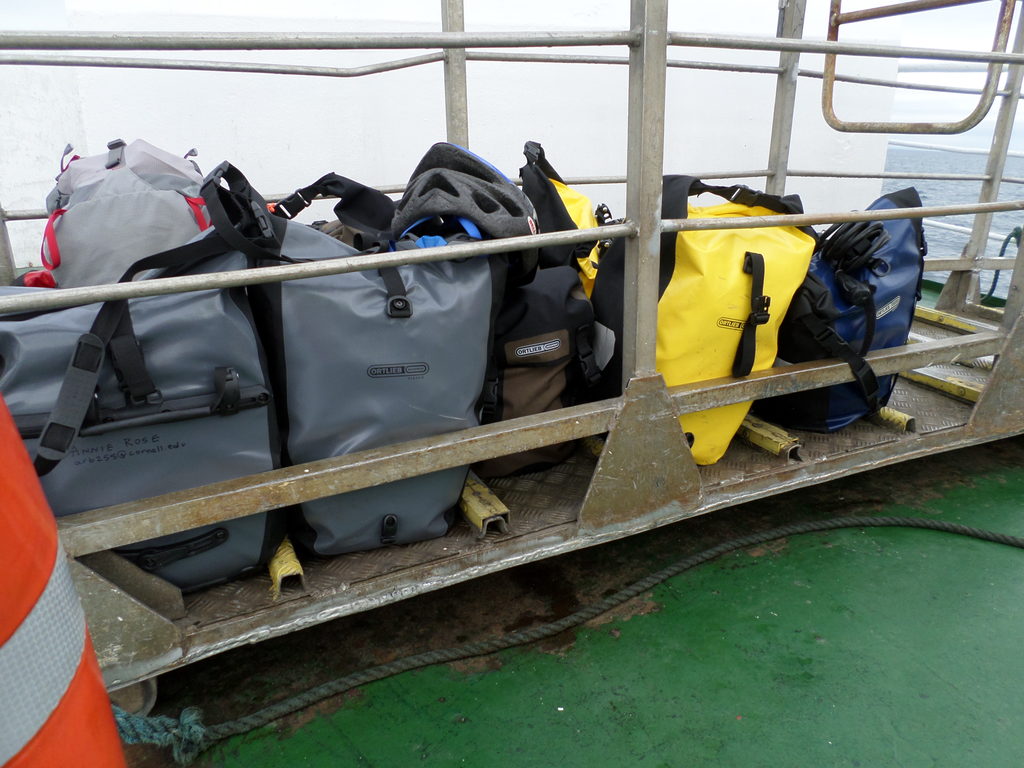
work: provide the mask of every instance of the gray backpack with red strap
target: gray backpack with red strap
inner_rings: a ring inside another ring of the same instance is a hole
[[[209,226],[200,190],[204,177],[191,160],[162,150],[142,140],[136,140],[128,144],[119,139],[109,142],[107,154],[73,158],[62,166],[56,185],[47,198],[48,218],[41,247],[41,259],[52,280],[48,280],[46,273],[38,273],[25,284],[43,286],[75,287],[116,282],[131,265],[146,256],[184,244]]]

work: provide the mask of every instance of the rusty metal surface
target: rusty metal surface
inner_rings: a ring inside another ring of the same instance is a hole
[[[625,525],[634,525],[638,519],[647,516],[660,517],[668,507],[673,507],[675,517],[699,508],[701,499],[701,479],[661,375],[631,380],[624,397],[625,403],[606,442],[580,513],[579,528],[582,535],[614,530]]]
[[[840,13],[835,21],[838,26],[845,23],[885,18],[917,12],[979,3],[987,0],[912,0],[904,2],[891,5],[843,13]]]
[[[300,556],[306,575],[307,593],[316,597],[341,596],[352,584],[378,578],[392,572],[422,566],[439,560],[457,558],[466,553],[524,536],[551,527],[574,522],[597,462],[586,451],[580,450],[567,461],[547,471],[491,480],[488,484],[511,512],[508,533],[490,532],[482,542],[475,530],[460,518],[445,537],[418,543],[332,557]],[[270,578],[259,574],[185,597],[190,622],[210,623],[260,610],[271,609],[285,601],[304,598],[301,590],[284,588],[282,600],[273,601],[270,594]]]
[[[197,660],[228,649],[399,600],[502,569],[611,540],[699,514],[873,468],[992,439],[999,435],[967,431],[971,407],[930,390],[900,381],[890,403],[918,419],[917,435],[864,422],[828,436],[797,432],[805,444],[802,462],[771,456],[734,441],[722,462],[699,470],[705,496],[697,509],[668,504],[653,515],[631,505],[628,493],[621,496],[623,526],[590,531],[576,527],[575,521],[594,468],[594,458],[584,449],[555,470],[494,482],[495,493],[512,509],[513,527],[509,534],[491,534],[481,542],[469,526],[461,522],[447,537],[410,546],[306,561],[309,593],[287,592],[277,604],[269,599],[269,578],[258,577],[227,584],[187,598],[189,617],[177,623],[184,635],[180,656],[158,658],[123,669],[115,663],[107,676],[124,683]],[[1004,423],[1002,435],[1024,433],[1024,424]]]
[[[69,564],[72,577],[84,610],[93,644],[107,687],[114,688],[151,676],[156,672],[174,665],[183,657],[183,634],[176,625],[78,561],[71,560]]]
[[[1006,353],[999,356],[972,416],[969,429],[978,434],[999,434],[1009,426],[1024,424],[1024,388],[1021,383],[1024,379],[1024,316],[1018,316],[1006,341]]]

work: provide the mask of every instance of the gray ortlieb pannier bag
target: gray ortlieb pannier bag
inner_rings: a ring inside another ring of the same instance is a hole
[[[56,516],[66,515],[268,470],[278,466],[276,426],[261,348],[242,289],[202,291],[0,317],[0,390],[36,463],[42,487]],[[280,515],[258,514],[145,541],[116,550],[143,568],[187,590],[233,578],[267,561],[284,535]],[[139,264],[173,263],[198,251],[188,245],[167,257],[162,253]],[[198,247],[207,253],[228,249],[210,239]],[[0,287],[4,296],[47,289]]]
[[[507,258],[497,255],[387,268],[255,286],[250,291],[274,372],[286,462],[301,463],[478,426],[479,402],[486,371],[493,315],[505,281]],[[336,554],[428,539],[447,533],[468,469],[458,467],[303,503],[296,538],[318,554]],[[252,214],[265,204],[235,169],[223,166],[210,176],[225,178],[231,191],[203,189],[215,228],[236,241],[257,266],[279,263],[281,259],[298,261],[346,258],[357,253],[353,248],[310,227],[274,216],[268,224]],[[517,188],[477,159],[480,170],[450,179],[483,195],[494,185],[515,201],[521,234],[528,234],[532,207]],[[416,183],[420,167],[408,189],[426,191]],[[502,214],[511,229],[513,213],[506,209]],[[444,244],[429,238],[419,246]],[[377,203],[394,206],[382,194]]]

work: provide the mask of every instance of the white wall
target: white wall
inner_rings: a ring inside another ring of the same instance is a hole
[[[0,82],[0,202],[8,209],[41,208],[67,142],[81,155],[102,152],[109,138],[143,138],[171,151],[199,150],[198,162],[206,170],[227,158],[266,194],[287,192],[331,170],[376,185],[403,183],[428,145],[444,138],[442,69],[440,63],[360,79],[49,67],[5,67]],[[540,140],[563,176],[624,174],[626,142],[626,67],[469,63],[470,147],[515,176],[525,139]],[[37,0],[32,6],[4,8],[4,29],[61,29],[99,31],[439,31],[441,1],[387,0],[359,4],[337,0],[222,0],[204,9],[168,0]],[[692,174],[765,167],[774,97],[774,77],[671,70],[668,75],[665,172]],[[627,0],[529,0],[499,4],[489,0],[466,0],[466,28],[471,31],[531,29],[626,29],[630,23]],[[819,113],[820,81],[801,79],[791,168],[880,169],[885,154],[885,137],[837,134],[826,127]],[[777,0],[718,0],[714,3],[675,2],[670,7],[670,29],[689,32],[774,35]],[[342,66],[414,55],[419,51],[375,52],[182,52],[155,56]],[[878,181],[833,182],[791,179],[789,190],[801,193],[808,211],[865,207],[880,189]],[[836,99],[842,115],[854,119],[885,119],[891,110],[891,93],[865,87],[842,87]],[[775,54],[672,48],[669,57],[775,64]],[[37,263],[40,224],[10,224],[11,238],[20,263]],[[894,62],[843,58],[842,71],[893,77]],[[827,1],[810,0],[805,37],[824,35]],[[619,215],[624,205],[621,187],[587,190],[595,200],[606,200]],[[820,69],[820,57],[803,56],[802,67]],[[329,215],[329,205],[319,205],[308,218]],[[625,49],[600,49],[594,53],[625,56]]]

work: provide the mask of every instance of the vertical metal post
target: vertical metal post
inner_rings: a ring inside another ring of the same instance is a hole
[[[444,73],[447,141],[468,148],[469,144],[468,131],[468,110],[466,64],[466,49],[444,49]],[[463,0],[442,0],[442,32],[464,32],[464,11]]]
[[[15,275],[15,268],[13,251],[9,237],[7,225],[7,219],[2,204],[0,204],[0,286],[8,286],[13,282]]]
[[[771,139],[769,154],[766,190],[769,194],[784,195],[788,169],[800,56],[799,52],[781,52],[779,60],[780,71],[777,80]],[[802,37],[807,0],[779,0],[779,21],[777,37],[798,39]]]
[[[1009,65],[1007,79],[988,157],[986,172],[987,177],[982,186],[978,202],[991,202],[997,199],[1018,104],[1021,94],[1023,70],[1020,65]],[[977,303],[979,297],[977,271],[958,271],[951,273],[941,292],[935,307],[944,311],[955,311],[965,308],[968,303]],[[971,235],[964,253],[969,259],[976,260],[983,258],[992,222],[992,214],[976,214]],[[1012,52],[1021,53],[1024,49],[1024,24],[1019,19]],[[1011,323],[1015,318],[1007,314],[1007,318]],[[1014,270],[1015,284],[1018,270]]]
[[[631,0],[631,29],[641,31],[640,40],[630,49],[628,97],[626,217],[638,225],[638,235],[628,239],[625,246],[623,387],[634,376],[649,376],[655,373],[657,310],[657,292],[660,252],[667,45],[667,0]]]

